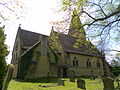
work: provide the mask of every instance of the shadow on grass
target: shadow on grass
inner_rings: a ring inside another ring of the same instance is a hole
[[[44,77],[42,78],[34,79],[26,80],[14,79],[15,80],[21,82],[25,82],[38,83],[57,83],[59,78],[51,77]],[[72,77],[71,78],[75,78],[76,80],[79,79],[90,79],[90,77],[81,76],[79,77]],[[64,79],[68,79],[71,77],[68,78],[62,78]]]
[[[23,80],[12,78],[15,80],[21,82],[25,82],[38,83],[57,83],[59,78],[51,77],[42,77],[44,78],[33,79],[27,80]],[[90,77],[86,77],[80,76],[82,77],[73,77],[70,78],[80,79],[90,79]],[[71,77],[68,78],[62,78],[64,79],[68,79]]]
[[[21,82],[25,82],[38,83],[57,83],[58,82],[58,78],[49,78],[45,77],[45,78],[34,79],[26,80],[14,79],[15,80]]]

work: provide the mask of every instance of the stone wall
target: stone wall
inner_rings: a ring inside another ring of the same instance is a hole
[[[68,70],[73,71],[74,71],[76,77],[77,76],[91,76],[91,75],[95,76],[104,75],[103,69],[89,68],[82,68],[78,67],[80,68],[71,68]]]
[[[17,62],[17,58],[21,55],[21,47],[20,38],[21,37],[17,36],[15,42],[13,49],[12,53],[13,51],[12,56],[12,58],[11,63],[14,64]]]
[[[34,63],[30,65],[28,69],[27,73],[25,77],[25,79],[35,79],[43,77],[47,77],[49,73],[49,76],[53,77],[57,77],[57,68],[56,64],[52,64],[49,57],[48,57],[47,53],[54,53],[49,51],[50,49],[48,46],[47,41],[47,37],[43,36],[40,43],[39,44],[33,51],[33,54],[31,55],[33,55],[31,59],[31,63],[32,62]],[[53,59],[55,58],[54,56]]]
[[[49,67],[50,71],[50,77],[58,77],[58,68],[56,64],[50,64],[50,69]]]
[[[72,67],[69,69],[75,72],[75,76],[79,76],[84,75],[90,76],[92,73],[94,76],[103,75],[104,75],[104,71],[103,67],[102,58],[89,56],[85,55],[76,54],[72,53],[70,53],[70,66]],[[78,66],[73,66],[73,60],[75,56],[77,61],[78,59]],[[91,66],[89,67],[87,67],[87,62],[88,58],[91,63]],[[100,63],[100,67],[97,67],[97,61],[98,59]]]
[[[17,76],[17,75],[18,63],[14,64],[13,76],[11,77],[16,78]]]
[[[42,56],[42,54],[39,59],[39,61],[35,61],[38,63],[35,65],[37,67],[33,70],[35,71],[31,70],[32,68],[32,66],[29,66],[29,69],[26,76],[26,79],[33,79],[37,78],[46,77],[48,74],[50,65],[49,67],[49,63],[46,56]],[[32,61],[36,59],[36,57],[35,59],[33,56]],[[34,72],[31,72],[32,71]]]
[[[21,47],[20,38],[17,34],[17,37],[16,37],[13,49],[12,54],[11,64],[14,64],[13,79],[14,78],[18,77],[17,76],[18,63],[18,59],[21,55],[22,50]]]

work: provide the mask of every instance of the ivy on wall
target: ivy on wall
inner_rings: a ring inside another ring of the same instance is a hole
[[[49,45],[48,50],[49,54],[50,52],[50,63],[57,63],[59,58],[58,57],[58,56]]]
[[[22,56],[21,56],[19,61],[18,62],[18,66],[17,79],[21,79],[24,80],[25,78],[26,73],[27,75],[27,71],[31,63],[31,61],[33,56],[34,50],[39,44],[38,42],[37,45],[34,46],[29,50]]]
[[[20,57],[20,60],[18,62],[18,66],[17,79],[21,79],[24,80],[26,75],[27,75],[27,70],[28,72],[29,66],[30,66],[32,62],[32,58],[34,54],[35,50],[40,44],[40,42],[35,45]],[[53,51],[49,45],[48,45],[47,49],[48,49],[47,53],[48,52],[50,56],[49,59],[50,57],[50,62],[48,63],[55,63],[55,65],[58,61],[58,55]]]

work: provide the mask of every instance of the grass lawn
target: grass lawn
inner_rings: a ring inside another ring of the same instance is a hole
[[[41,83],[35,82],[26,82],[14,80],[11,80],[10,84],[9,85],[8,90],[82,90],[84,89],[77,88],[77,82],[69,82],[69,79],[66,78],[65,81],[66,79],[65,84],[65,86],[57,86],[43,87],[38,86],[40,85],[44,85],[42,84],[47,85],[55,85],[58,83],[44,83],[42,82],[43,83],[39,82]],[[84,79],[86,83],[86,89],[89,90],[103,90],[103,85],[101,80],[97,79],[96,80]]]

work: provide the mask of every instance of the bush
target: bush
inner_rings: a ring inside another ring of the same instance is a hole
[[[120,66],[114,66],[112,70],[113,75],[115,76],[119,76],[120,72]]]
[[[3,81],[5,76],[7,64],[6,66],[6,58],[5,58],[8,54],[9,53],[7,49],[7,45],[4,43],[5,41],[6,34],[5,36],[4,31],[2,27],[0,27],[0,90],[2,89]]]

